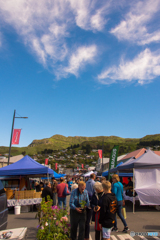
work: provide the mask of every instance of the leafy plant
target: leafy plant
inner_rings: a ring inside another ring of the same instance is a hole
[[[82,200],[80,203],[82,209],[84,209],[86,205],[86,201]]]
[[[70,238],[70,225],[69,223],[67,209],[61,209],[57,206],[52,206],[52,199],[51,201],[49,195],[48,198],[48,202],[44,202],[46,201],[43,199],[42,200],[40,207],[36,216],[39,220],[38,231],[37,236],[37,240],[69,240]]]

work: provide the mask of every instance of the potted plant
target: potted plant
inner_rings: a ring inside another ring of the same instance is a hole
[[[82,200],[80,203],[81,209],[83,213],[85,210],[86,205],[86,201]]]

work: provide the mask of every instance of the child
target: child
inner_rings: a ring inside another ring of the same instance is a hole
[[[110,240],[110,236],[111,230],[114,225],[116,213],[117,207],[117,201],[114,193],[111,192],[111,183],[108,181],[103,181],[103,183],[102,184],[105,195],[103,196],[102,205],[100,211],[100,217],[99,222],[102,226],[102,228],[103,240]]]

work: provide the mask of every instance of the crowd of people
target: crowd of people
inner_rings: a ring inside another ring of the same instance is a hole
[[[60,208],[66,208],[66,199],[67,195],[70,195],[70,199],[69,203],[70,211],[71,237],[72,240],[77,240],[77,231],[79,227],[78,240],[89,240],[90,229],[90,225],[91,221],[95,223],[95,240],[109,240],[110,238],[111,231],[115,231],[118,232],[116,213],[122,221],[124,228],[122,232],[126,233],[129,229],[121,211],[123,204],[123,185],[120,181],[119,176],[116,174],[112,175],[111,182],[107,181],[105,177],[97,178],[95,174],[91,174],[89,179],[88,177],[84,182],[83,177],[79,178],[69,178],[66,180],[61,177],[58,183],[54,176],[51,182],[46,182],[45,185],[40,184],[35,186],[38,192],[42,188],[42,196],[47,202],[47,195],[53,200],[53,205],[59,205]],[[63,192],[66,187],[68,193],[66,196]],[[130,179],[128,187],[131,187],[132,184]]]

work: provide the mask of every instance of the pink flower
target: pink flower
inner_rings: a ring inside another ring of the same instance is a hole
[[[68,219],[65,215],[65,217],[62,217],[60,221],[63,222],[61,221],[66,221],[67,223]]]
[[[56,221],[56,226],[60,225],[59,224],[59,221]]]
[[[67,233],[68,231],[68,229],[66,227],[64,230],[64,233]]]
[[[57,209],[58,209],[58,206],[55,205],[55,206],[50,207],[52,208],[52,210]]]

